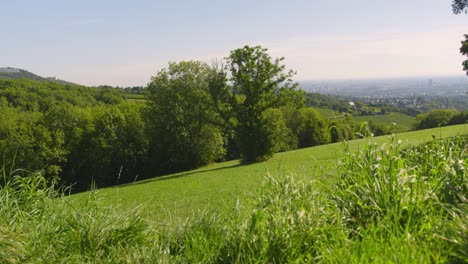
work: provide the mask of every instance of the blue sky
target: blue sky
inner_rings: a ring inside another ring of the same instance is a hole
[[[0,23],[1,27],[0,56],[0,66],[20,67],[44,76],[56,76],[62,79],[86,85],[98,85],[105,84],[123,86],[144,85],[162,68],[167,66],[167,62],[193,59],[208,62],[228,56],[231,50],[247,45],[263,45],[273,57],[285,57],[287,67],[297,71],[296,80],[350,79],[409,76],[464,75],[461,64],[463,58],[459,53],[460,42],[464,33],[468,34],[468,14],[454,15],[451,10],[451,1],[433,0],[359,0],[347,1],[313,0],[264,1],[182,0],[164,1],[134,0],[130,1],[86,0],[77,1],[63,0],[22,1],[0,0]]]

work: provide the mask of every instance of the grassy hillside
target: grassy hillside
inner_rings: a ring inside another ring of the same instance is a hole
[[[340,111],[335,111],[331,109],[327,108],[319,108],[321,107],[315,108],[314,106],[314,109],[318,111],[323,117],[328,118],[339,118],[344,117],[344,114],[339,112]]]
[[[57,83],[62,84],[73,84],[73,83],[58,79],[59,78],[51,78],[53,77],[46,78],[22,69],[10,68],[0,68],[0,79],[27,79],[37,81],[48,81]]]
[[[0,263],[344,263],[407,263],[467,263],[466,188],[468,125],[448,127],[402,134],[390,141],[386,137],[348,142],[349,151],[343,153],[342,145],[336,144],[278,154],[272,161],[241,167],[235,162],[220,163],[201,169],[120,187],[67,197],[60,196],[41,174],[16,171],[8,178],[3,178],[0,192]],[[453,136],[460,133],[466,136],[432,141],[416,146],[410,146],[433,138]],[[0,167],[0,175],[8,173],[8,168]]]
[[[415,121],[415,118],[401,113],[396,112],[392,112],[384,115],[361,116],[354,117],[357,122],[368,122],[370,121],[377,125],[386,127],[395,122],[397,132],[402,132],[409,131],[412,127]]]
[[[333,177],[333,173],[339,159],[344,156],[343,143],[339,143],[275,154],[274,158],[266,162],[244,166],[240,166],[238,161],[232,161],[215,164],[195,170],[138,182],[134,184],[112,188],[98,190],[98,196],[104,204],[111,206],[118,206],[119,210],[126,211],[130,209],[140,207],[143,216],[157,224],[166,225],[167,223],[178,224],[198,210],[207,210],[222,213],[235,206],[238,200],[243,201],[245,197],[256,194],[265,175],[269,173],[273,175],[279,174],[286,175],[291,174],[300,177],[308,177],[313,179],[314,175],[318,175],[317,170],[322,170],[330,173],[330,177]],[[446,137],[468,133],[468,125],[454,126],[410,132],[397,135],[396,139],[401,141],[403,145],[420,144],[433,138]],[[77,205],[86,202],[90,197],[90,193],[82,193],[70,197]],[[351,151],[356,151],[364,146],[365,140],[355,140],[347,143]],[[388,136],[374,138],[377,143],[388,142]]]

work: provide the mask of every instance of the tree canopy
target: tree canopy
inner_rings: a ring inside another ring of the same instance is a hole
[[[468,0],[453,0],[452,7],[452,9],[455,14],[459,14],[463,12],[467,12],[468,6]]]
[[[468,0],[454,0],[452,4],[452,9],[455,14],[459,14],[463,12],[467,13],[468,9]],[[460,48],[460,53],[466,56],[468,56],[468,35],[466,34],[464,35],[465,39],[461,41],[462,46]],[[468,60],[464,60],[462,64],[463,65],[463,69],[466,73],[468,76]]]
[[[293,71],[286,71],[285,66],[281,64],[284,58],[271,59],[266,49],[259,46],[252,47],[247,46],[232,51],[226,61],[226,65],[212,82],[211,92],[220,111],[229,114],[225,115],[233,127],[243,163],[255,162],[270,157],[279,147],[277,139],[280,133],[282,115],[277,111],[268,110],[288,105],[295,106],[303,106],[303,94],[296,90],[297,84],[292,82]]]
[[[246,46],[235,50],[218,65],[211,66],[198,61],[170,62],[167,68],[156,73],[146,88],[136,87],[125,89],[106,86],[92,87],[22,79],[0,80],[0,152],[4,157],[0,162],[0,168],[18,167],[30,171],[40,171],[50,179],[59,179],[64,186],[72,186],[72,191],[85,191],[92,185],[102,187],[131,182],[137,180],[195,168],[217,161],[241,158],[242,163],[258,162],[270,158],[274,153],[356,138],[359,128],[350,114],[359,115],[366,113],[367,106],[359,102],[351,109],[346,98],[309,94],[307,108],[304,102],[304,94],[292,79],[295,73],[286,69],[282,58],[272,58],[264,48]],[[463,123],[467,120],[467,112],[441,111],[418,117],[420,122],[418,128]],[[310,106],[332,109],[341,113],[337,116],[325,118]],[[369,129],[376,134],[388,133],[375,124],[369,123]],[[128,100],[126,93],[137,93],[139,101]],[[432,105],[440,105],[436,98],[430,98]],[[444,98],[443,105],[452,105],[451,100]]]
[[[151,144],[150,162],[154,165],[151,170],[158,173],[165,173],[195,168],[213,161],[224,154],[222,131],[217,126],[213,125],[216,114],[214,110],[208,87],[209,76],[212,72],[209,66],[197,61],[185,61],[178,63],[170,63],[168,68],[162,70],[152,78],[152,82],[148,86],[150,105],[150,111],[149,115]]]

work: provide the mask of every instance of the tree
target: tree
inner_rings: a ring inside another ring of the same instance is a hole
[[[448,125],[448,124],[452,118],[458,114],[459,113],[455,110],[449,109],[440,109],[429,112],[421,114],[416,117],[417,121],[415,125],[415,129],[423,129],[439,127]]]
[[[465,34],[465,40],[463,41],[461,41],[462,47],[461,45],[460,51],[463,55],[468,56],[468,34]],[[464,68],[462,69],[467,72],[466,73],[468,76],[468,59],[462,63],[462,64]]]
[[[329,138],[327,128],[327,123],[317,111],[309,107],[308,108],[294,109],[287,107],[282,109],[286,122],[288,128],[290,133],[286,139],[290,149],[304,148],[328,143]]]
[[[217,115],[214,109],[213,102],[209,92],[209,77],[213,72],[209,66],[197,61],[183,61],[179,63],[169,63],[168,69],[163,69],[154,77],[148,86],[150,106],[148,119],[150,123],[150,136],[151,140],[150,155],[151,170],[157,174],[161,174],[195,168],[213,161],[221,157],[225,152],[223,145],[223,137],[220,129],[216,124]]]
[[[143,172],[144,162],[147,155],[147,138],[145,134],[145,124],[142,117],[142,106],[138,104],[127,103],[114,106],[108,106],[103,109],[102,113],[96,116],[93,133],[90,138],[91,146],[89,156],[91,157],[90,164],[95,165],[96,170],[92,172],[97,183],[108,185],[130,182],[142,176]]]
[[[6,138],[3,146],[7,159],[0,161],[0,166],[9,167],[13,165],[20,168],[31,171],[42,171],[47,178],[56,178],[61,171],[61,166],[66,159],[67,151],[63,148],[64,138],[62,131],[50,131],[44,123],[44,119],[42,114],[37,112],[24,112],[16,117],[12,127],[8,132],[8,137]]]
[[[123,96],[116,90],[114,89],[104,88],[98,93],[97,98],[97,100],[101,101],[107,104],[118,104],[123,102],[124,100]]]
[[[467,13],[468,9],[468,0],[454,0],[452,4],[452,9],[455,14],[459,14],[463,12]],[[461,41],[462,46],[460,47],[460,51],[463,55],[468,56],[468,35],[466,34],[464,35],[465,39]],[[463,70],[467,72],[466,73],[468,76],[468,60],[465,60],[462,64],[463,66]]]
[[[303,93],[296,90],[297,84],[292,82],[293,71],[286,71],[285,66],[281,64],[284,58],[273,59],[268,55],[267,50],[259,46],[253,47],[246,46],[232,51],[227,59],[227,65],[217,73],[211,81],[211,93],[218,110],[234,131],[240,154],[243,163],[250,163],[259,161],[269,158],[278,148],[277,136],[279,132],[274,129],[281,127],[284,121],[279,120],[278,112],[269,110],[268,109],[289,105],[293,107],[303,106]]]
[[[452,118],[448,123],[448,125],[464,124],[468,123],[468,111],[463,111],[453,117]]]
[[[73,185],[73,191],[82,191],[87,189],[94,183],[97,187],[102,187],[131,182],[137,179],[141,179],[147,155],[148,143],[143,115],[143,110],[145,106],[142,104],[125,103],[116,105],[108,105],[87,109],[91,111],[89,119],[85,117],[83,120],[77,120],[78,126],[85,128],[79,140],[68,157],[68,161],[65,165],[62,177],[65,182]],[[68,128],[62,131],[68,131]]]
[[[338,142],[346,140],[351,140],[355,138],[355,133],[357,129],[356,127],[356,123],[352,117],[352,116],[346,114],[344,118],[334,118],[329,121],[329,125],[330,141],[333,142]]]
[[[468,0],[454,0],[452,4],[452,9],[455,14],[459,14],[463,12],[467,12],[468,4]]]

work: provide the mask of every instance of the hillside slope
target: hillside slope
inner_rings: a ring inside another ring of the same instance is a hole
[[[354,117],[357,122],[372,122],[377,125],[384,127],[387,127],[394,122],[395,126],[394,131],[399,132],[405,132],[411,130],[416,120],[414,117],[401,113],[396,112],[392,112],[384,115],[360,116]]]
[[[339,159],[344,156],[344,143],[337,143],[275,154],[274,158],[266,162],[241,166],[237,160],[210,165],[199,169],[147,180],[124,186],[97,190],[97,195],[103,204],[119,207],[123,212],[133,208],[140,208],[141,214],[156,224],[164,225],[169,222],[175,224],[181,223],[189,216],[201,210],[206,210],[221,213],[226,212],[240,201],[242,206],[246,206],[242,201],[248,196],[254,195],[259,188],[265,175],[269,174],[290,174],[300,177],[307,177],[313,179],[319,170],[329,174],[331,181]],[[419,144],[434,138],[454,136],[458,134],[468,134],[468,124],[410,132],[396,135],[395,140],[401,140],[401,145],[410,145]],[[356,151],[366,144],[366,139],[348,141],[349,151]],[[92,195],[88,192],[71,196],[72,201],[78,204],[86,202]],[[389,141],[389,136],[375,137],[374,142],[381,144]]]
[[[8,67],[1,67],[0,70],[0,79],[27,79],[37,81],[48,81],[57,83],[62,84],[73,84],[73,83],[62,80],[55,77],[43,77],[35,74],[26,70],[16,68]]]

